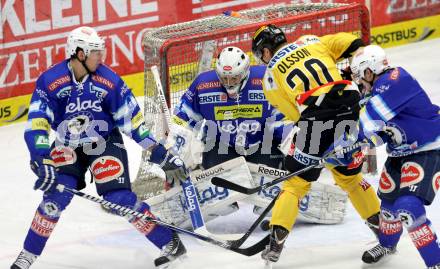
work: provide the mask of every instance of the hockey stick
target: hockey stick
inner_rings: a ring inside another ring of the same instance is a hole
[[[56,188],[60,192],[66,191],[75,195],[83,198],[90,201],[101,204],[112,209],[117,210],[124,215],[128,214],[129,215],[140,218],[146,221],[157,224],[170,229],[174,231],[194,237],[198,239],[212,244],[228,250],[247,256],[252,256],[262,251],[269,242],[269,235],[265,237],[258,242],[246,248],[237,248],[235,241],[222,241],[194,232],[181,228],[176,226],[148,216],[142,213],[138,212],[126,207],[116,204],[94,196],[87,194],[77,190],[69,188],[59,183]]]
[[[151,69],[156,86],[162,109],[164,114],[166,126],[167,133],[169,133],[170,129],[171,118],[170,117],[170,112],[164,95],[163,88],[160,78],[159,72],[157,66],[153,65]]]
[[[316,167],[323,165],[325,162],[326,158],[338,154],[344,154],[352,150],[360,147],[366,144],[362,141],[361,141],[355,143],[352,145],[329,153],[318,161],[317,163],[308,166],[304,168],[289,174],[285,175],[274,180],[263,184],[259,186],[252,188],[245,187],[243,186],[219,177],[213,177],[211,180],[212,184],[246,194],[253,194],[258,192],[263,189],[270,187],[286,180],[294,176],[299,175]]]
[[[259,224],[265,217],[270,211],[273,207],[278,196],[278,194],[265,209],[260,215],[254,222],[245,234],[240,238],[236,240],[232,240],[228,241],[231,245],[232,246],[236,248],[240,247],[247,239]]]
[[[197,196],[195,188],[190,178],[180,182],[182,187],[185,200],[188,206],[188,210],[190,215],[192,224],[194,231],[197,231],[206,235],[210,234],[209,233],[206,228],[204,220],[200,209],[200,205]],[[157,90],[160,98],[160,104],[163,110],[165,116],[165,120],[167,127],[168,133],[170,132],[171,122],[171,118],[170,113],[165,97],[163,93],[163,87],[160,79],[160,75],[158,69],[155,64],[151,69],[156,85]]]

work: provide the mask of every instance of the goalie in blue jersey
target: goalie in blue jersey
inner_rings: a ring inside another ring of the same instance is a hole
[[[153,217],[147,204],[138,200],[131,190],[127,153],[124,147],[121,132],[130,137],[144,149],[151,151],[150,161],[159,164],[170,181],[185,180],[188,176],[187,171],[181,160],[170,153],[152,137],[145,124],[143,115],[131,91],[119,76],[103,63],[105,52],[105,42],[91,27],[79,27],[71,32],[67,39],[67,59],[53,66],[39,76],[31,100],[28,119],[24,136],[30,153],[32,170],[38,178],[33,188],[44,191],[43,198],[37,209],[24,242],[24,248],[10,269],[28,269],[42,252],[62,213],[72,200],[72,194],[56,190],[57,183],[73,189],[81,189],[85,187],[85,173],[90,169],[98,194],[103,196],[105,200],[127,207]],[[162,250],[161,255],[154,262],[157,267],[163,267],[187,252],[176,233],[168,229],[132,216],[128,221],[156,246]],[[55,143],[49,144],[49,133],[52,128],[56,133]]]
[[[245,156],[246,160],[255,163],[265,164],[275,168],[281,168],[283,156],[277,147],[281,142],[284,128],[288,130],[293,129],[293,124],[281,121],[285,116],[268,104],[263,93],[261,85],[265,70],[265,66],[250,66],[249,56],[237,47],[225,47],[217,57],[215,70],[202,73],[196,78],[181,99],[180,103],[175,110],[173,120],[174,124],[198,130],[205,145],[202,160],[202,166],[206,169],[239,156]]]
[[[440,108],[431,102],[426,93],[417,81],[404,68],[391,66],[383,49],[375,45],[370,45],[358,51],[354,56],[350,66],[353,73],[353,80],[362,87],[367,101],[364,108],[360,112],[360,126],[359,139],[366,139],[375,146],[386,142],[388,156],[380,178],[378,194],[381,199],[381,204],[379,244],[363,254],[362,259],[365,263],[376,263],[385,256],[394,253],[404,226],[428,269],[440,269],[440,248],[438,238],[426,214],[425,207],[432,203],[440,186]]]

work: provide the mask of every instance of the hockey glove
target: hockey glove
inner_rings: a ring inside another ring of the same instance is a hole
[[[365,156],[360,147],[343,154],[337,152],[344,148],[352,145],[357,142],[354,136],[345,133],[335,141],[329,148],[325,153],[325,155],[330,154],[326,159],[326,163],[331,165],[338,166],[345,166],[349,169],[353,169],[359,167],[364,162]]]
[[[38,157],[38,158],[31,160],[30,164],[32,171],[36,174],[38,178],[33,186],[34,190],[41,190],[44,192],[51,192],[55,189],[56,185],[56,180],[57,172],[53,160],[49,157],[43,158],[45,157]]]
[[[167,184],[171,187],[178,181],[182,181],[186,180],[189,176],[188,171],[185,166],[182,160],[177,156],[175,156],[165,149],[163,145],[159,144],[153,148],[151,154],[150,161],[159,165],[166,174],[166,180]]]

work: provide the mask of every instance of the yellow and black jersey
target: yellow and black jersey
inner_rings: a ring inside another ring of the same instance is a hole
[[[264,92],[268,101],[285,115],[288,119],[296,122],[300,119],[301,113],[310,105],[319,105],[327,94],[335,89],[342,90],[351,82],[342,79],[336,65],[337,60],[344,57],[350,56],[349,52],[355,51],[360,45],[352,46],[360,40],[354,35],[347,33],[339,33],[332,35],[328,35],[321,37],[311,35],[303,36],[294,42],[287,44],[279,49],[268,63],[266,72],[263,81]]]

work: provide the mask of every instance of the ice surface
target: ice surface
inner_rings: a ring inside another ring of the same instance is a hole
[[[122,218],[105,213],[95,204],[76,197],[63,215],[46,247],[45,251],[32,268],[38,269],[73,268],[115,269],[154,268],[152,261],[160,252],[141,236]],[[423,263],[405,232],[398,246],[399,252],[380,266],[364,266],[360,259],[363,251],[373,246],[374,237],[356,214],[350,205],[343,224],[336,225],[314,225],[298,223],[289,238],[280,260],[273,268],[312,268],[316,269],[367,268],[393,268],[404,269],[425,268]],[[1,198],[0,207],[0,268],[8,268],[22,249],[22,244],[36,207],[41,199],[41,192],[32,190],[34,176],[28,167],[28,154],[23,138],[24,123],[0,128],[0,166],[1,170],[0,187]],[[434,103],[440,104],[440,39],[387,49],[392,64],[402,66],[415,76],[428,92]],[[265,268],[260,256],[246,257],[210,245],[202,244],[186,236],[182,236],[188,250],[188,259],[178,264],[176,268]],[[241,205],[242,209],[232,215],[220,218],[209,224],[210,231],[217,233],[240,233],[246,231],[256,217],[248,205]],[[135,177],[140,160],[141,150],[135,143],[126,139],[128,149],[131,175]],[[440,231],[440,202],[438,198],[428,210],[428,215],[437,231]],[[263,236],[263,232],[258,230],[249,240],[254,241]],[[94,185],[89,185],[84,191],[96,196]],[[379,151],[380,164],[384,161],[383,149]],[[370,183],[377,187],[377,178],[369,178]],[[329,180],[328,175],[319,180]]]

